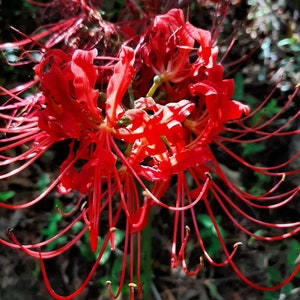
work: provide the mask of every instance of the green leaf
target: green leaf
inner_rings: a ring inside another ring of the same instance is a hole
[[[244,97],[244,81],[243,77],[241,73],[237,73],[234,78],[235,85],[234,96],[233,94],[233,99],[238,100],[242,100]]]
[[[281,274],[278,269],[272,266],[269,266],[267,269],[267,275],[268,281],[272,286],[272,283],[277,283],[281,281]]]
[[[50,182],[50,178],[49,174],[45,173],[44,173],[37,182],[36,185],[38,190],[41,191],[45,190]]]
[[[262,229],[260,229],[254,232],[254,234],[258,236],[262,236],[261,237],[265,235],[266,231]],[[254,246],[253,245],[256,240],[256,238],[254,237],[250,237],[248,241],[248,245],[250,246]]]
[[[211,219],[208,215],[203,214],[199,214],[198,216],[197,214],[197,220],[206,228],[210,230],[213,235],[217,236],[216,230],[213,223]],[[223,229],[221,228],[219,224],[221,221],[221,216],[217,216],[216,215],[215,220],[218,226],[219,232],[220,230],[221,235],[224,239],[225,236],[225,233]]]
[[[123,261],[123,256],[121,255],[115,255],[115,259],[111,270],[112,281],[117,282],[117,281],[119,278],[121,271],[122,273]]]
[[[212,299],[218,300],[222,300],[224,299],[218,291],[217,286],[212,282],[208,280],[205,282],[205,286],[206,285],[208,289]]]
[[[125,232],[121,230],[117,229],[119,230],[117,230],[114,232],[115,236],[115,246],[117,247],[123,240],[125,236]]]
[[[15,192],[13,191],[9,191],[5,192],[1,192],[0,195],[0,200],[1,202],[5,202],[11,198],[15,195]]]
[[[204,226],[201,230],[201,235],[202,239],[205,239],[206,249],[208,253],[212,256],[216,255],[220,252],[221,248],[220,242],[218,237],[217,234],[216,229],[211,219],[208,215],[203,214],[199,214],[198,216],[197,214],[197,220]],[[216,216],[215,218],[216,224],[217,222],[218,229],[223,239],[226,237],[226,233],[219,224],[221,221],[221,216]]]
[[[272,98],[268,104],[267,105],[265,109],[265,115],[269,117],[271,117],[280,112],[281,108],[278,104],[276,99]]]
[[[288,283],[288,284],[282,287],[282,293],[286,295],[290,295],[292,291],[294,288],[293,284],[292,283]]]
[[[102,257],[99,263],[100,265],[104,265],[108,260],[109,259],[112,252],[109,242],[106,247]],[[121,243],[124,238],[125,234],[123,231],[119,230],[118,230],[114,232],[115,244],[116,247]],[[101,249],[102,245],[102,240],[101,242],[99,237],[98,248],[96,252],[99,253]]]
[[[243,152],[243,156],[248,156],[248,157],[252,155],[265,150],[266,149],[266,145],[259,143],[249,143],[251,144],[244,143],[246,144],[242,144]]]
[[[293,37],[289,38],[285,38],[279,41],[277,45],[279,46],[277,47],[289,46],[293,45],[294,43],[295,45],[296,39]]]
[[[41,234],[45,236],[46,240],[51,238],[57,234],[58,230],[58,224],[61,219],[62,219],[62,215],[59,213],[55,213],[51,215],[50,216],[48,222],[48,227],[45,228],[41,230]],[[67,240],[68,239],[64,236],[62,236],[59,238],[47,245],[47,250],[49,251],[53,250],[56,245],[60,245],[65,243]]]
[[[208,245],[206,245],[206,250],[211,257],[217,256],[220,252],[222,249],[218,238],[214,236],[211,236],[210,240],[210,244]]]
[[[73,234],[77,234],[82,228],[83,230],[84,224],[84,223],[80,221],[79,221],[77,222],[76,222],[72,228],[72,230]]]
[[[288,242],[288,249],[286,257],[287,263],[287,264],[293,268],[294,268],[296,263],[295,262],[300,253],[300,244],[297,240],[293,239],[286,242]]]
[[[101,265],[105,265],[105,264],[109,259],[112,252],[112,250],[111,250],[109,245],[107,245],[104,251],[100,261],[99,264]],[[99,250],[100,250],[102,245],[100,243],[100,248],[98,245]]]
[[[90,247],[90,237],[89,232],[85,232],[83,240],[79,245],[79,249],[83,257],[89,261],[93,260],[97,258],[103,246],[103,241],[100,236],[99,238],[98,236],[98,243],[96,252],[92,252],[91,248]],[[110,243],[108,243],[104,251],[100,261],[99,263],[100,265],[104,265],[109,259],[112,253],[112,251],[110,247]],[[124,238],[125,234],[122,230],[118,230],[116,231],[115,232],[115,245],[116,247],[121,243]],[[80,228],[83,224],[81,226],[80,222],[76,222],[76,227]]]
[[[198,214],[197,216],[197,220],[204,226],[207,228],[210,228],[212,226],[212,222],[209,216],[204,214]]]
[[[79,245],[79,249],[82,256],[88,261],[93,261],[95,256],[94,254],[91,250],[89,244],[81,243]]]
[[[271,179],[269,175],[266,175],[258,172],[254,172],[255,177],[256,175],[257,181],[260,184],[264,184],[269,183]],[[260,167],[258,166],[260,165],[256,164],[257,167]]]
[[[279,298],[279,292],[277,291],[266,291],[268,292],[264,292],[264,300],[278,300]]]

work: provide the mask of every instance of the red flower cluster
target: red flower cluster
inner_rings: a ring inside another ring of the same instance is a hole
[[[248,106],[232,99],[234,90],[233,79],[224,79],[224,69],[217,61],[218,48],[213,45],[210,32],[196,27],[185,21],[183,11],[179,9],[173,9],[150,20],[150,24],[139,32],[132,33],[133,25],[125,22],[124,27],[103,21],[86,1],[81,1],[80,13],[50,29],[23,41],[0,47],[23,46],[31,41],[50,35],[42,50],[42,58],[34,68],[36,79],[26,85],[10,90],[0,88],[6,99],[0,109],[2,140],[0,161],[1,167],[19,164],[0,175],[1,180],[15,175],[27,168],[56,143],[63,141],[69,142],[69,153],[60,168],[59,173],[47,189],[34,199],[25,203],[0,203],[0,207],[14,210],[27,208],[40,201],[55,188],[62,194],[78,193],[74,208],[68,215],[74,214],[74,219],[65,229],[49,240],[31,245],[22,245],[10,229],[8,233],[12,242],[1,239],[0,243],[17,248],[34,257],[39,258],[46,284],[52,296],[58,299],[71,299],[82,291],[95,271],[109,242],[112,252],[115,248],[114,232],[121,227],[125,228],[125,239],[123,247],[123,268],[117,293],[113,295],[109,280],[107,284],[111,298],[118,298],[125,280],[127,255],[129,254],[129,280],[130,294],[133,300],[135,288],[142,296],[142,285],[140,276],[141,258],[141,232],[147,224],[150,211],[154,205],[174,212],[174,230],[171,263],[174,268],[180,261],[186,274],[195,274],[201,269],[202,261],[192,273],[187,269],[184,252],[191,226],[205,259],[217,266],[230,264],[240,277],[252,286],[264,290],[270,289],[255,285],[241,274],[232,259],[237,247],[232,252],[228,251],[217,224],[209,200],[212,195],[229,220],[246,234],[261,240],[278,240],[294,234],[300,229],[300,222],[285,224],[272,224],[255,219],[242,209],[237,201],[256,209],[270,209],[280,207],[294,198],[298,192],[298,186],[280,194],[278,188],[287,175],[298,173],[300,170],[282,171],[299,153],[285,163],[268,168],[252,166],[232,152],[225,144],[230,143],[251,143],[278,136],[298,134],[298,131],[287,131],[289,124],[299,117],[299,112],[287,123],[270,133],[264,130],[270,123],[279,118],[296,94],[297,90],[279,113],[267,122],[249,127],[247,122],[261,107],[251,113]],[[42,260],[57,256],[71,247],[88,231],[92,251],[97,252],[99,229],[107,228],[107,233],[94,266],[86,280],[74,293],[68,296],[58,296],[50,286]],[[211,149],[213,143],[243,165],[254,171],[280,179],[270,190],[259,196],[249,194],[231,182],[226,175]],[[222,263],[215,262],[209,255],[201,237],[196,216],[197,206],[200,202],[204,205],[215,229],[226,258]],[[79,41],[78,24],[91,23],[91,18],[99,22],[104,40],[108,40],[109,36],[118,31],[132,36],[124,41],[115,55],[105,47],[105,42],[99,46],[102,37],[89,34],[85,48],[70,42],[70,37]],[[255,235],[237,221],[233,215],[232,209],[243,217],[263,227],[276,228],[292,228],[290,232],[271,237]],[[86,225],[73,239],[60,248],[52,251],[42,251],[41,248],[65,234],[80,220]],[[217,183],[215,175],[237,200],[232,200]],[[21,97],[31,86],[39,86],[39,90]],[[24,144],[28,145],[25,152],[11,151]],[[171,200],[169,191],[174,187],[177,194]],[[289,282],[300,267],[298,265],[291,277],[277,287]],[[175,246],[179,243],[181,247],[178,253]],[[64,47],[57,47],[64,40]],[[107,224],[101,219],[104,214]]]

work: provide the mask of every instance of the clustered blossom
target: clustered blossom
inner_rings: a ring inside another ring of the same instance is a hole
[[[155,205],[174,212],[174,229],[171,253],[171,265],[175,268],[180,262],[187,275],[197,274],[205,260],[216,266],[230,265],[245,282],[258,289],[264,290],[273,289],[254,284],[239,271],[233,260],[239,240],[230,251],[219,230],[210,203],[212,196],[232,223],[249,236],[266,241],[280,240],[296,234],[300,228],[300,221],[283,224],[265,222],[254,218],[241,208],[246,206],[258,209],[273,209],[281,207],[293,199],[298,193],[298,186],[282,193],[279,188],[287,175],[297,174],[300,170],[286,170],[288,165],[299,155],[299,151],[289,160],[276,166],[260,167],[252,165],[230,150],[229,143],[241,144],[259,142],[270,138],[298,134],[297,130],[288,131],[289,125],[299,117],[299,111],[286,123],[272,132],[268,132],[268,126],[282,115],[294,99],[297,89],[280,111],[268,121],[249,126],[249,121],[270,99],[265,100],[258,109],[251,112],[247,105],[232,99],[234,91],[234,79],[224,79],[224,68],[218,61],[218,51],[210,32],[196,27],[186,21],[182,9],[172,9],[167,13],[150,18],[147,28],[139,28],[140,32],[132,32],[134,27],[127,22],[124,26],[103,21],[92,6],[83,1],[66,1],[80,6],[78,10],[71,9],[70,19],[63,19],[59,25],[9,46],[20,47],[33,42],[40,46],[39,38],[48,37],[41,50],[41,60],[34,66],[35,79],[28,84],[9,90],[1,87],[2,95],[5,99],[0,109],[1,125],[1,180],[17,175],[37,160],[57,143],[64,141],[68,144],[68,154],[60,167],[59,174],[42,193],[30,201],[23,203],[10,203],[0,202],[0,207],[14,210],[27,208],[41,201],[54,189],[63,194],[74,194],[74,209],[68,213],[61,212],[63,216],[74,216],[73,221],[53,238],[39,243],[28,245],[21,244],[11,228],[7,231],[11,241],[1,239],[0,243],[23,251],[29,255],[39,259],[47,288],[53,297],[59,299],[71,299],[83,290],[95,272],[107,246],[115,250],[115,232],[121,228],[125,230],[123,265],[118,291],[114,294],[111,288],[111,281],[106,281],[110,296],[115,299],[120,295],[125,281],[129,282],[130,295],[133,300],[135,289],[142,298],[142,284],[140,276],[141,260],[141,233],[148,222],[148,216]],[[66,251],[80,240],[85,232],[89,231],[91,251],[97,252],[98,239],[103,228],[107,229],[98,257],[90,273],[80,287],[69,296],[61,296],[53,292],[42,260],[55,257]],[[239,163],[253,171],[279,179],[274,185],[262,195],[251,195],[230,181],[212,150],[213,144]],[[200,202],[211,219],[226,258],[223,262],[216,262],[208,253],[200,234],[199,224],[196,218],[197,208]],[[197,268],[191,271],[186,267],[185,250],[190,232],[194,234],[203,255]],[[251,232],[237,221],[232,211],[262,227],[287,230],[276,236],[261,236]],[[43,251],[43,247],[68,232],[79,220],[85,225],[70,242],[53,251]],[[110,37],[119,32],[132,36],[120,44],[116,52],[106,50]],[[93,24],[94,34],[89,34],[83,47],[81,39],[80,24],[90,30],[86,23]],[[278,288],[290,281],[300,269],[299,264],[291,276],[274,288]],[[22,152],[16,150],[25,143],[27,148]],[[232,197],[223,190],[222,186],[230,190]],[[175,187],[176,192],[173,197],[169,191]],[[129,255],[128,272],[126,259]],[[9,47],[4,43],[1,48]]]

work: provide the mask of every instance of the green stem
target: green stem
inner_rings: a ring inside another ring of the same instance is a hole
[[[151,298],[151,293],[152,271],[152,261],[151,240],[151,229],[152,215],[152,211],[150,210],[148,218],[148,225],[143,229],[142,234],[142,259],[143,281],[143,300],[150,300]]]
[[[164,82],[163,78],[157,75],[156,75],[153,80],[153,83],[151,87],[146,96],[147,97],[152,97],[156,91],[159,86]]]

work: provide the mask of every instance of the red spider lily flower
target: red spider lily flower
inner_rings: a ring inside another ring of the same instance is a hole
[[[73,51],[77,49],[84,49],[88,50],[93,48],[102,43],[108,46],[113,36],[117,32],[115,26],[111,23],[104,20],[98,11],[91,3],[91,1],[85,0],[74,1],[72,0],[65,1],[57,0],[52,0],[45,3],[29,0],[27,1],[44,9],[43,15],[47,15],[47,19],[53,19],[57,20],[59,15],[59,22],[55,23],[51,23],[43,26],[28,36],[21,32],[16,28],[13,29],[23,38],[21,40],[10,43],[4,43],[0,45],[0,50],[12,49],[21,51],[22,53],[18,62],[12,62],[12,64],[24,64],[32,61],[33,57],[32,53],[36,47],[37,51],[52,48],[58,45],[65,51]],[[106,51],[106,55],[110,51]]]
[[[4,152],[8,152],[26,141],[30,149],[18,156],[10,159],[6,154],[1,156],[1,165],[8,165],[15,162],[26,161],[16,170],[2,174],[1,180],[21,172],[54,144],[63,140],[71,140],[68,156],[61,166],[59,175],[42,194],[25,204],[14,204],[0,203],[2,207],[10,209],[20,209],[28,207],[40,201],[57,185],[59,193],[68,193],[76,190],[80,195],[74,208],[68,215],[76,213],[85,196],[87,207],[83,206],[75,220],[65,229],[54,237],[44,242],[30,245],[22,245],[16,238],[10,229],[8,233],[14,243],[7,242],[1,239],[1,243],[14,248],[19,248],[33,257],[40,258],[43,274],[48,288],[54,298],[71,299],[85,287],[96,269],[109,241],[111,250],[115,250],[114,239],[114,234],[120,214],[126,215],[126,235],[124,249],[123,269],[117,294],[115,297],[108,282],[109,293],[116,298],[121,293],[125,275],[127,254],[130,253],[130,292],[132,298],[136,285],[141,296],[140,261],[140,231],[146,224],[149,199],[145,198],[145,205],[140,207],[139,193],[132,174],[123,166],[117,164],[117,154],[122,163],[126,161],[124,154],[119,150],[114,138],[124,113],[122,105],[122,99],[133,77],[134,52],[131,48],[123,47],[120,52],[118,63],[114,66],[112,75],[108,82],[106,91],[105,116],[98,104],[99,93],[94,87],[101,73],[101,68],[93,64],[97,53],[95,49],[90,51],[76,50],[72,56],[60,50],[50,49],[44,56],[40,64],[35,67],[35,71],[40,80],[41,93],[37,93],[35,97],[21,98],[9,91],[3,90],[10,99],[1,107],[5,113],[1,115],[6,124],[0,131],[14,136],[1,140],[5,145],[0,150]],[[42,260],[55,257],[72,247],[88,229],[90,236],[90,242],[91,250],[95,252],[98,246],[98,242],[100,218],[105,211],[108,215],[108,225],[109,231],[99,251],[98,259],[87,278],[75,292],[65,298],[56,294],[50,287]],[[47,245],[69,231],[78,221],[84,221],[85,226],[69,243],[54,251],[42,251],[38,249]],[[137,239],[138,255],[137,265],[133,263],[135,250],[135,239]],[[85,163],[79,168],[75,165],[80,161]],[[133,268],[137,268],[137,275],[135,280]],[[118,199],[118,210],[114,203]]]
[[[125,127],[117,130],[117,135],[123,140],[132,144],[129,159],[130,163],[140,175],[144,174],[144,177],[151,181],[153,180],[154,172],[150,176],[145,174],[158,166],[161,157],[168,155],[166,144],[179,147],[182,142],[183,134],[183,129],[181,124],[191,112],[194,108],[194,104],[189,101],[183,100],[177,103],[170,103],[164,106],[155,103],[152,98],[142,98],[135,101],[135,109],[128,110],[124,115],[129,119],[131,124]],[[158,171],[157,176],[161,179],[169,179],[172,174],[165,175]],[[153,158],[153,162],[143,165],[142,161],[151,157]],[[153,114],[148,114],[153,110]]]
[[[207,110],[208,118],[206,118],[206,128],[204,131],[206,134],[206,143],[210,143],[213,137],[217,136],[224,128],[224,124],[226,121],[239,119],[243,113],[247,115],[249,114],[249,107],[231,99],[232,99],[234,91],[234,84],[233,80],[223,80],[223,69],[220,64],[206,70],[207,79],[195,84],[190,85],[190,91],[193,96],[197,95],[201,98],[205,98],[205,105]],[[195,126],[192,130],[196,130]],[[208,138],[210,134],[212,138]]]
[[[50,50],[45,56],[41,63],[36,66],[35,70],[36,74],[41,78],[41,87],[45,101],[45,108],[40,111],[38,116],[39,120],[39,128],[52,136],[67,138],[79,138],[83,132],[88,129],[97,128],[103,121],[101,118],[101,111],[97,106],[98,92],[94,88],[97,77],[97,72],[92,63],[97,54],[97,51],[84,52],[79,50],[74,52],[74,55],[71,57],[60,50]]]
[[[171,255],[171,266],[176,267],[180,262],[187,275],[194,275],[200,270],[205,259],[215,266],[230,265],[244,281],[256,288],[264,290],[274,289],[254,284],[241,273],[233,261],[239,242],[229,251],[217,223],[210,200],[211,196],[234,226],[250,237],[266,241],[281,240],[297,233],[300,228],[300,222],[284,223],[273,223],[256,219],[244,210],[245,206],[256,209],[269,210],[279,208],[291,201],[298,195],[299,186],[280,193],[285,177],[295,174],[300,170],[287,170],[288,165],[299,156],[299,151],[289,160],[270,167],[259,167],[248,163],[231,150],[229,144],[242,144],[264,141],[268,139],[299,134],[299,130],[288,130],[289,126],[299,117],[299,110],[289,121],[272,131],[268,131],[269,125],[280,118],[294,99],[298,89],[276,115],[269,120],[251,122],[255,115],[260,113],[267,104],[271,95],[251,114],[248,106],[232,99],[234,88],[233,80],[224,79],[223,67],[216,61],[217,50],[208,31],[196,28],[184,20],[182,11],[175,9],[166,14],[156,17],[148,31],[142,34],[135,49],[123,45],[116,57],[97,56],[98,51],[88,46],[88,50],[65,51],[51,48],[57,41],[49,39],[44,48],[45,52],[41,60],[34,68],[37,79],[31,83],[9,91],[1,88],[6,99],[1,108],[2,127],[0,131],[3,135],[0,160],[1,167],[21,163],[16,169],[2,172],[0,179],[8,178],[24,170],[55,144],[62,141],[69,142],[69,153],[61,165],[59,174],[44,192],[34,199],[24,204],[0,203],[1,207],[11,209],[26,208],[40,201],[56,187],[61,194],[76,192],[79,196],[74,199],[74,209],[66,215],[73,215],[74,219],[69,225],[55,236],[46,241],[30,245],[22,245],[11,230],[7,231],[12,243],[0,238],[0,243],[23,250],[27,254],[40,259],[41,267],[49,293],[56,299],[72,299],[83,290],[97,269],[107,245],[116,250],[114,235],[119,226],[125,229],[125,240],[122,246],[123,258],[118,291],[114,295],[109,280],[107,284],[110,296],[115,299],[120,295],[127,273],[129,278],[130,298],[134,300],[134,290],[138,290],[138,296],[142,298],[141,265],[141,233],[147,224],[150,211],[156,205],[174,212],[174,227]],[[87,278],[75,292],[68,296],[61,296],[52,291],[43,261],[61,254],[77,243],[87,230],[90,237],[90,247],[98,256]],[[279,180],[265,192],[259,195],[252,195],[230,181],[213,149],[214,145],[247,169]],[[210,217],[226,259],[219,263],[208,253],[197,217],[198,207],[204,208]],[[194,271],[188,269],[185,254],[190,232],[194,233],[203,257]],[[65,234],[79,221],[85,225],[74,238],[58,249],[43,252],[41,248]],[[287,231],[273,236],[260,236],[252,232],[236,220],[234,213],[258,226]],[[40,91],[22,98],[22,92],[40,82]],[[300,269],[300,263],[291,276],[274,288],[280,287],[290,281]],[[24,143],[27,147],[23,153],[14,156],[14,152]],[[91,10],[85,1],[80,1],[82,12]],[[98,247],[103,228],[106,232],[102,245]],[[174,197],[168,196],[174,185],[177,191]],[[58,33],[59,42],[67,37],[62,33]]]
[[[184,22],[184,16],[182,10],[176,9],[172,9],[167,14],[158,16],[154,19],[153,26],[146,36],[145,41],[141,48],[141,54],[145,64],[142,71],[147,77],[151,73],[158,76],[153,87],[155,91],[159,85],[164,84],[168,96],[174,100],[185,98],[186,88],[190,82],[201,80],[203,73],[203,69],[211,67],[215,62],[217,54],[217,48],[212,46],[211,36],[209,32],[195,27],[188,22]],[[163,52],[160,45],[166,45]],[[150,90],[150,96],[154,93]]]
[[[212,194],[220,207],[231,222],[246,234],[253,238],[264,241],[278,241],[294,235],[300,230],[300,221],[285,223],[275,223],[267,222],[254,218],[242,209],[245,204],[256,209],[267,210],[280,208],[294,199],[299,193],[299,186],[280,193],[280,187],[283,183],[286,176],[299,173],[299,168],[291,171],[285,169],[299,154],[298,150],[293,157],[287,161],[271,167],[257,167],[245,161],[224,145],[231,142],[238,143],[250,143],[278,137],[299,134],[299,130],[286,131],[292,122],[299,118],[299,110],[291,120],[273,132],[268,132],[263,130],[273,121],[278,119],[292,102],[298,91],[298,88],[277,115],[270,121],[249,128],[245,124],[253,114],[249,114],[249,109],[244,105],[225,97],[232,95],[232,88],[223,89],[227,85],[232,86],[232,82],[216,80],[217,86],[212,81],[210,88],[203,82],[191,86],[192,93],[203,97],[206,104],[198,107],[207,107],[202,114],[205,118],[205,122],[200,122],[191,115],[183,124],[189,128],[197,137],[193,137],[178,154],[177,158],[183,157],[183,160],[176,159],[173,164],[168,164],[172,168],[169,174],[176,175],[177,183],[176,204],[168,208],[175,211],[172,256],[171,263],[174,268],[181,262],[186,275],[194,275],[199,272],[203,263],[203,258],[200,258],[200,265],[193,271],[189,271],[185,259],[185,249],[191,229],[196,236],[205,258],[214,266],[223,266],[229,263],[238,275],[248,284],[257,289],[265,291],[280,288],[294,278],[300,269],[300,263],[296,267],[292,274],[282,282],[272,287],[266,287],[258,285],[252,282],[242,274],[233,261],[233,257],[236,252],[239,243],[235,244],[231,254],[227,248],[214,216],[209,200],[209,195]],[[209,148],[211,144],[215,144],[242,165],[258,173],[279,179],[270,189],[261,195],[252,195],[244,191],[229,180],[216,158]],[[200,199],[204,205],[216,231],[218,238],[226,256],[224,262],[217,262],[210,256],[202,239],[196,215],[196,204]],[[232,209],[242,217],[263,228],[279,229],[280,234],[272,236],[262,236],[250,231],[238,222],[232,213]],[[239,204],[229,197],[208,174],[214,174],[221,179],[227,188],[240,202]],[[219,136],[220,132],[224,130],[231,133],[230,137]],[[177,255],[176,247],[177,243],[181,246]],[[243,113],[249,116],[240,120]],[[246,138],[254,134],[258,136],[254,138]],[[172,154],[168,159],[172,159],[176,155]],[[234,129],[229,126],[238,127],[242,129]],[[281,233],[281,229],[286,229],[285,233]],[[153,172],[149,175],[154,178]],[[190,186],[196,186],[192,190]],[[267,99],[263,104],[267,103]]]
[[[292,188],[287,192],[280,192],[280,188],[286,176],[299,173],[299,169],[289,171],[286,167],[299,156],[299,151],[290,159],[285,162],[269,167],[257,167],[246,162],[226,147],[222,142],[245,143],[258,142],[279,137],[299,134],[299,130],[286,130],[299,116],[299,110],[290,121],[273,132],[260,131],[282,116],[297,94],[298,88],[283,108],[270,120],[258,126],[249,127],[245,124],[267,104],[272,94],[271,93],[259,108],[250,114],[249,107],[237,101],[232,100],[234,86],[232,80],[223,80],[223,67],[215,63],[214,51],[211,50],[203,53],[209,53],[212,65],[203,63],[205,59],[194,69],[193,64],[190,60],[191,49],[196,41],[201,45],[201,40],[193,39],[192,31],[185,32],[191,39],[175,38],[180,32],[186,28],[178,10],[173,10],[166,15],[157,17],[149,34],[151,38],[143,44],[142,54],[147,65],[151,67],[154,83],[147,95],[152,97],[166,107],[167,102],[177,100],[173,96],[174,90],[177,97],[191,99],[190,104],[196,104],[193,110],[189,114],[189,118],[185,119],[181,131],[186,135],[181,135],[180,142],[176,143],[160,134],[165,145],[160,141],[150,148],[151,152],[142,144],[149,141],[141,140],[137,142],[131,152],[133,164],[136,158],[139,164],[136,170],[144,178],[155,180],[167,180],[172,176],[177,178],[177,195],[175,204],[171,206],[161,202],[159,205],[175,211],[174,230],[172,254],[172,264],[174,268],[181,260],[184,269],[188,275],[195,274],[200,270],[202,262],[195,271],[189,272],[186,265],[184,251],[191,227],[186,227],[186,220],[190,218],[195,231],[199,245],[206,259],[216,266],[230,264],[240,277],[247,283],[258,289],[267,290],[279,288],[291,280],[298,272],[300,265],[297,265],[291,276],[276,286],[268,288],[254,284],[241,273],[233,262],[233,256],[239,243],[235,244],[231,254],[227,249],[208,201],[208,195],[212,194],[229,219],[246,234],[257,239],[267,241],[274,241],[283,239],[297,233],[300,225],[299,221],[288,223],[275,223],[265,222],[251,217],[240,208],[245,204],[263,210],[279,208],[291,201],[298,195],[299,186]],[[214,143],[241,164],[255,172],[279,179],[268,191],[260,195],[252,195],[242,190],[230,182],[210,148]],[[221,263],[215,262],[209,255],[201,238],[195,208],[201,198],[212,221],[227,259]],[[236,221],[227,206],[235,210],[243,217],[260,226],[271,228],[287,229],[286,233],[273,236],[261,237],[245,228]],[[209,174],[214,174],[221,179],[230,192],[242,202],[241,206],[235,204],[227,195],[211,178]],[[154,113],[149,119],[154,119],[156,109],[150,103],[154,100],[150,98],[143,100]],[[201,71],[201,76],[193,77],[192,71],[196,69]],[[181,248],[176,259],[176,246],[179,242]],[[232,133],[230,137],[220,135],[223,131]],[[141,117],[135,116],[144,120],[146,112],[141,112]],[[189,91],[181,86],[182,82],[189,87]],[[134,127],[134,117],[128,115]],[[241,129],[232,129],[227,126],[242,127]],[[252,134],[260,137],[246,139]],[[155,97],[155,91],[159,88],[160,93]],[[181,47],[184,40],[187,47]],[[249,117],[240,119],[244,114]],[[210,36],[205,34],[207,38],[210,42]],[[142,165],[146,160],[147,166]],[[159,46],[166,45],[164,49]],[[167,84],[172,81],[172,86]],[[191,189],[191,185],[197,188]],[[166,185],[162,183],[166,190]]]

